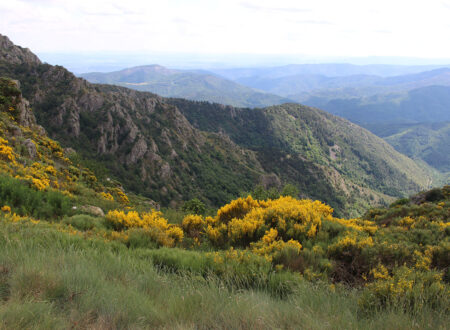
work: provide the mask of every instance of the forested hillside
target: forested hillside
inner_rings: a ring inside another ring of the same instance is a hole
[[[291,104],[263,109],[241,109],[203,102],[164,99],[156,95],[108,85],[94,85],[76,77],[62,67],[43,64],[29,51],[13,45],[6,37],[2,37],[2,47],[0,51],[0,74],[20,81],[24,95],[30,102],[39,123],[66,147],[73,147],[84,159],[89,161],[102,179],[110,175],[120,180],[126,188],[145,195],[164,205],[175,205],[197,196],[209,204],[217,206],[259,185],[279,187],[287,183],[295,184],[302,196],[323,200],[333,206],[337,212],[360,213],[369,206],[387,202],[393,196],[402,196],[433,184],[430,174],[406,157],[398,153],[382,140],[350,122],[311,108]]]

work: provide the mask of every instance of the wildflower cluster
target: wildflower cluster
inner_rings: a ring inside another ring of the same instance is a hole
[[[371,310],[389,307],[403,308],[404,310],[413,312],[422,309],[426,306],[431,306],[441,309],[447,314],[450,310],[448,303],[448,297],[450,297],[450,291],[449,286],[443,283],[443,272],[433,271],[424,272],[403,266],[393,269],[392,274],[388,274],[387,269],[382,265],[371,272],[376,279],[376,281],[367,284],[359,301],[360,309],[365,312],[370,312]]]
[[[151,239],[155,240],[160,246],[168,246],[170,247],[182,242],[184,234],[182,229],[176,225],[168,224],[167,220],[163,218],[162,213],[154,210],[150,212],[138,214],[140,213],[133,211],[125,212],[121,210],[108,211],[105,218],[107,222],[111,224],[114,229],[118,231],[122,231],[134,228],[139,228],[145,231]]]

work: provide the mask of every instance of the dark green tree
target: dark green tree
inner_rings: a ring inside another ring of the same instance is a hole
[[[187,213],[191,214],[204,215],[206,211],[206,207],[204,203],[200,200],[198,198],[194,198],[184,203],[182,207],[182,210]]]

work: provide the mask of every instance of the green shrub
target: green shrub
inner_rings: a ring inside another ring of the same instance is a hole
[[[104,226],[103,222],[104,222],[103,218],[95,217],[88,215],[82,214],[78,214],[70,217],[66,217],[61,221],[64,223],[70,225],[75,228],[79,230],[85,231],[94,229],[95,228],[104,228]]]
[[[71,202],[68,197],[57,191],[39,191],[35,190],[22,181],[6,176],[0,176],[0,203],[11,207],[12,211],[20,215],[27,216],[31,216],[38,219],[58,219],[72,212],[71,207]]]
[[[206,207],[204,203],[198,199],[194,198],[184,203],[182,207],[182,210],[187,213],[191,214],[204,215],[206,211]]]
[[[402,266],[394,270],[392,276],[387,273],[373,275],[378,278],[373,282],[368,284],[358,302],[360,311],[365,314],[369,314],[373,312],[387,308],[397,308],[414,314],[422,311],[425,306],[433,309],[437,309],[446,314],[450,312],[450,291],[448,287],[442,283],[442,273],[433,271],[420,271]]]
[[[128,237],[128,243],[127,243],[130,248],[143,248],[156,249],[159,245],[157,241],[150,231],[139,228],[132,228],[127,231]]]

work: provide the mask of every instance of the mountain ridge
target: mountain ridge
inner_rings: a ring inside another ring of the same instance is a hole
[[[108,73],[90,73],[80,74],[79,76],[93,83],[103,83],[114,84],[142,91],[149,91],[165,97],[180,97],[194,100],[207,101],[245,107],[260,107],[288,102],[293,100],[276,95],[261,91],[255,90],[251,88],[223,78],[212,73],[206,72],[170,69],[156,64],[128,68],[121,70]]]
[[[150,93],[136,91],[118,86],[89,84],[61,67],[27,62],[0,61],[0,74],[21,81],[23,92],[32,105],[39,123],[43,125],[52,137],[57,138],[65,147],[72,147],[122,181],[126,188],[145,195],[161,203],[174,205],[193,197],[199,197],[214,205],[218,205],[259,184],[278,185],[291,182],[300,188],[302,196],[327,201],[339,212],[350,206],[355,215],[364,211],[368,206],[388,202],[393,198],[422,189],[430,184],[431,176],[411,160],[395,151],[383,141],[361,128],[344,120],[309,107],[293,104],[263,109],[245,109],[217,104],[176,99],[166,99]],[[376,151],[369,151],[358,141],[366,140]],[[196,120],[204,120],[205,126],[195,124]],[[0,48],[0,53],[8,51]],[[405,167],[399,166],[403,162]]]

